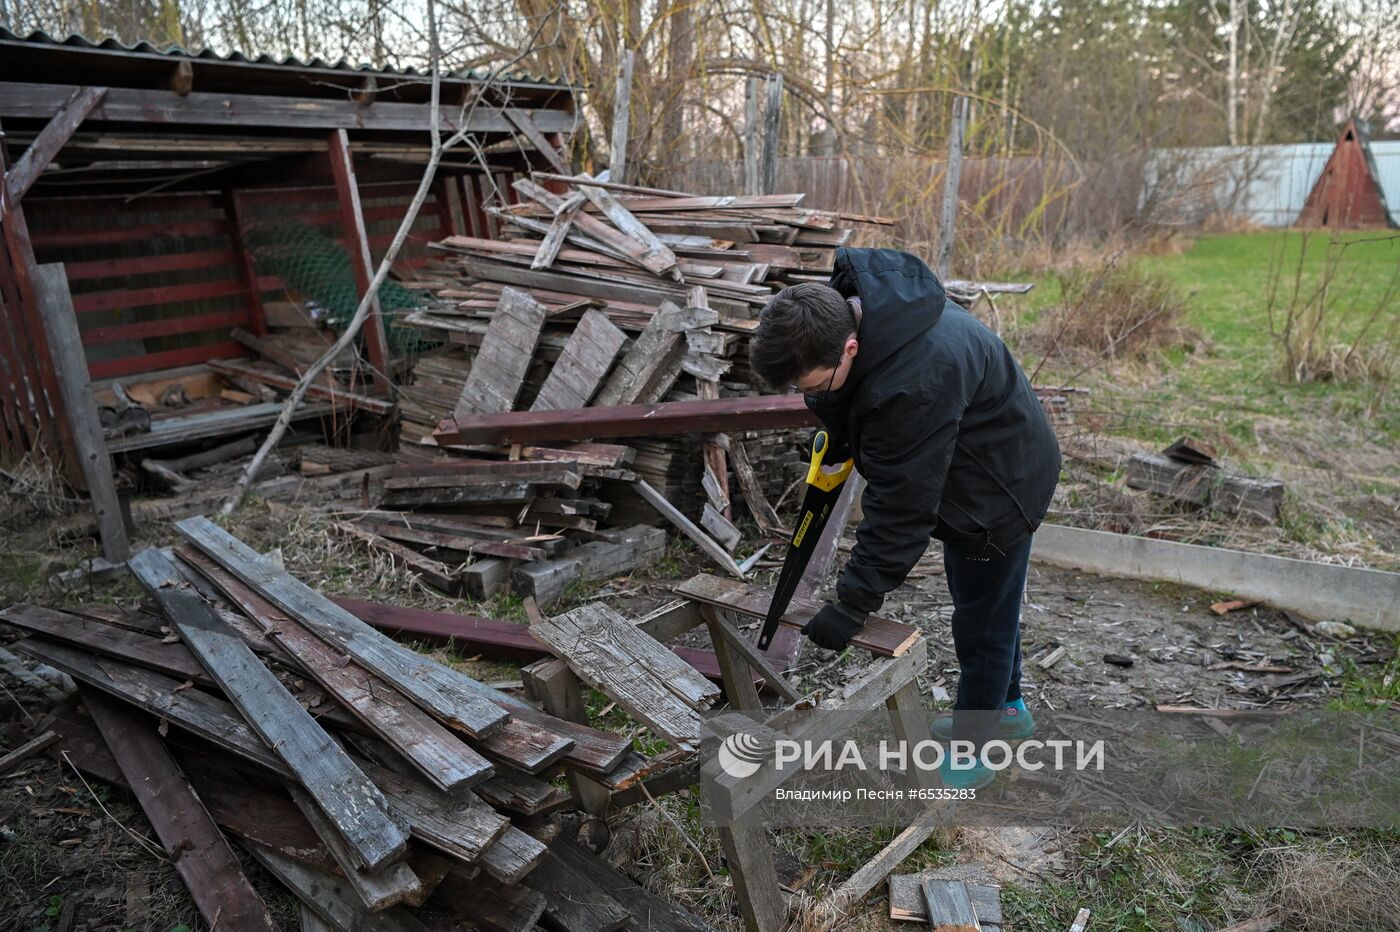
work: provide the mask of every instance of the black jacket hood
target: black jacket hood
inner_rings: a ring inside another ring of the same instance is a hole
[[[945,292],[942,284],[924,262],[913,254],[887,249],[842,248],[836,251],[831,285],[845,297],[859,297],[863,314],[857,336],[859,347],[847,385],[857,385],[875,368],[936,324],[943,314]]]
[[[806,403],[830,433],[835,449],[849,454],[868,483],[862,499],[863,519],[836,591],[841,601],[860,612],[873,612],[906,577],[934,536],[964,556],[981,559],[1007,553],[1031,535],[1045,516],[1059,474],[1060,453],[1054,431],[1025,374],[1000,338],[947,296],[935,274],[916,256],[891,250],[842,248],[837,251],[831,285],[846,297],[859,297],[862,309],[858,351],[845,385],[828,396],[808,396]]]

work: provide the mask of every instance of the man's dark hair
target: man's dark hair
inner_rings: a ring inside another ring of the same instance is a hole
[[[770,300],[761,313],[760,322],[750,347],[750,366],[772,388],[785,389],[805,374],[815,369],[833,367],[839,363],[846,338],[856,330],[854,314],[846,299],[835,289],[821,283],[801,283],[783,289]]]

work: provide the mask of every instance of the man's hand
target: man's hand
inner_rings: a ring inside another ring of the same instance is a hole
[[[800,629],[817,646],[836,651],[843,650],[851,640],[863,627],[868,615],[840,602],[829,602]]]

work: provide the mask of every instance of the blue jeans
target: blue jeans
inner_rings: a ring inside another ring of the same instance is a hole
[[[979,748],[995,733],[1004,703],[1021,698],[1020,610],[1032,544],[1030,538],[1003,555],[980,560],[959,556],[945,546],[944,563],[947,583],[954,607],[951,624],[954,646],[960,667],[953,730],[955,740],[971,740]]]

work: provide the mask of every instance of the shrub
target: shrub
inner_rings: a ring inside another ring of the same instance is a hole
[[[1115,258],[1095,268],[1070,271],[1059,276],[1062,297],[1059,306],[1044,314],[1038,324],[1038,336],[1045,342],[1046,355],[1084,353],[1110,357],[1143,357],[1171,347],[1193,345],[1198,337],[1182,323],[1187,299],[1167,277],[1130,264],[1118,265]]]

